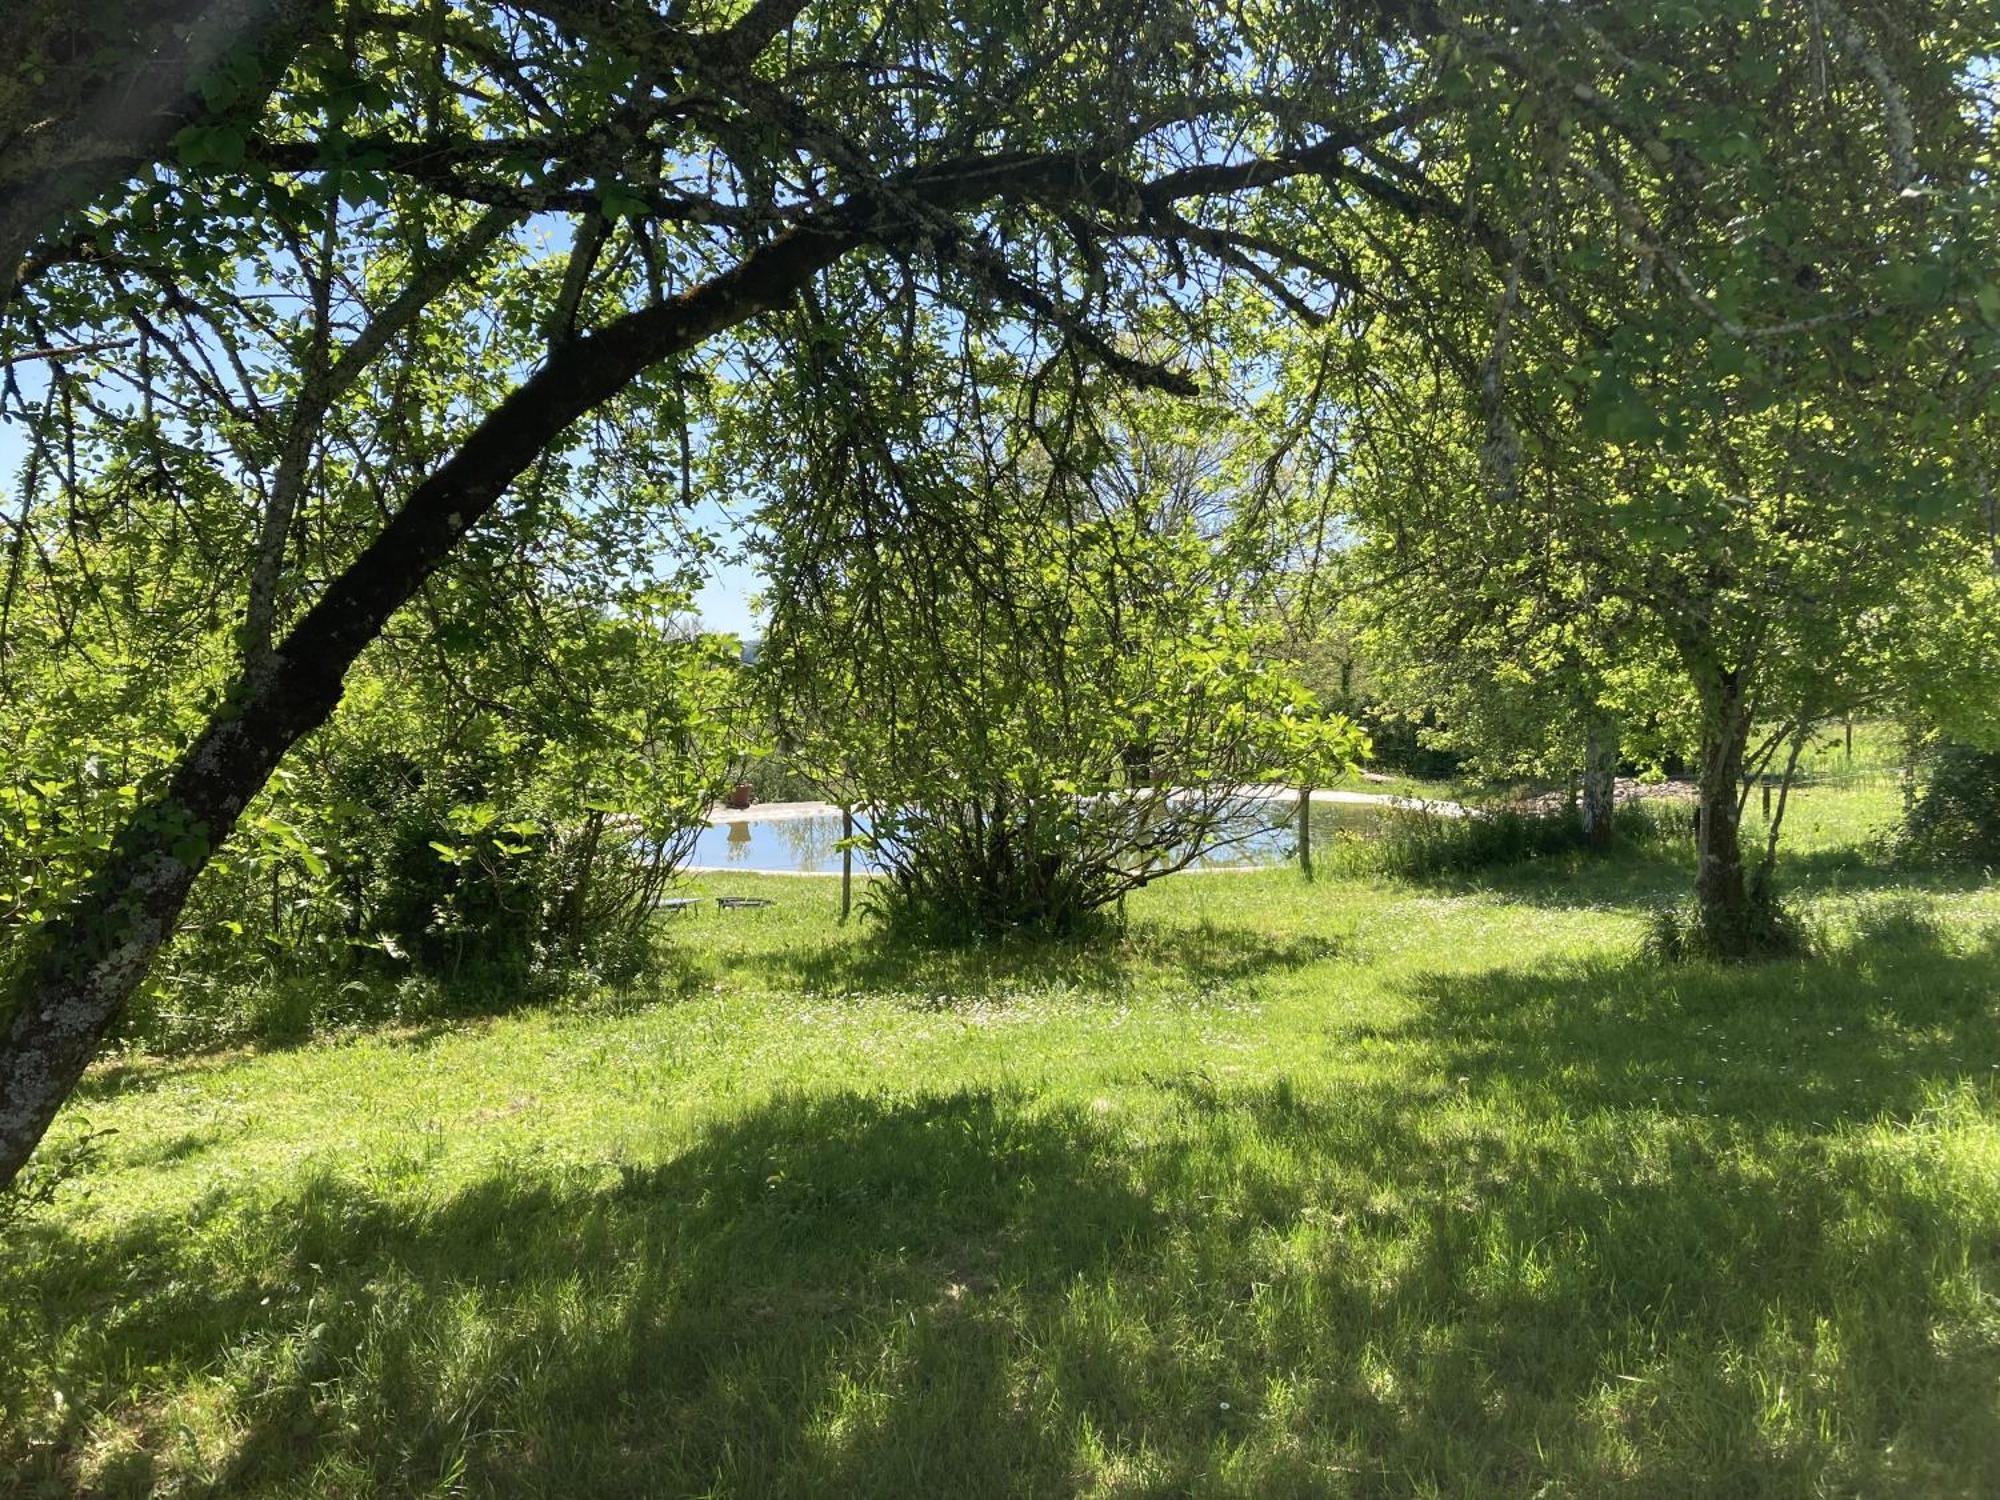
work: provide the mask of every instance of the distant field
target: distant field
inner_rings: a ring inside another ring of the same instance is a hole
[[[1791,888],[1819,936],[1823,957],[1741,971],[1660,968],[1637,956],[1648,912],[1685,887],[1687,851],[1637,852],[1423,885],[1271,873],[1182,877],[1133,897],[1120,941],[939,955],[894,950],[837,917],[837,881],[713,877],[699,889],[774,896],[774,908],[674,918],[677,963],[656,996],[221,1057],[125,1060],[100,1068],[58,1127],[56,1146],[100,1130],[101,1161],[0,1247],[0,1493],[354,1495],[1984,1495],[2000,1493],[2000,890],[1974,874],[1898,869],[1882,837],[1900,805],[1890,746],[1820,754],[1789,815]]]

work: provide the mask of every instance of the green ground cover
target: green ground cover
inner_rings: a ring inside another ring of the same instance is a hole
[[[1281,871],[1182,877],[1133,898],[1119,939],[948,955],[888,947],[864,924],[838,926],[835,881],[710,877],[700,889],[776,896],[772,909],[681,917],[661,994],[215,1056],[119,1059],[98,1069],[56,1130],[56,1148],[99,1130],[99,1159],[0,1247],[0,1489],[22,1493],[948,1495],[1976,1495],[2000,1492],[2000,891],[1976,873],[1900,869],[1882,838],[1899,805],[1893,776],[1840,775],[1829,757],[1792,808],[1791,888],[1820,941],[1818,957],[1743,970],[1658,967],[1640,955],[1649,912],[1685,889],[1687,851],[1665,846],[1426,883]]]

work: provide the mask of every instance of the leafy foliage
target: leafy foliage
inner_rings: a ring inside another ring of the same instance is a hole
[[[1934,749],[1928,758],[1923,788],[1906,816],[1904,839],[1913,850],[1934,857],[1992,869],[2000,868],[2000,751],[1948,742]]]
[[[1388,822],[1382,836],[1365,846],[1363,866],[1408,880],[1427,880],[1580,855],[1593,846],[1576,818],[1566,810],[1529,810],[1501,807],[1473,809],[1469,815],[1447,815],[1421,809],[1400,813]],[[1627,847],[1658,845],[1686,837],[1684,811],[1679,804],[1654,805],[1640,800],[1619,807],[1612,828]]]
[[[0,593],[0,669],[55,702],[67,676],[89,677],[93,734],[50,737],[18,766],[6,887],[27,942],[0,1004],[0,1172],[15,1173],[181,920],[206,862],[257,843],[308,871],[319,836],[264,802],[273,774],[333,718],[379,640],[418,637],[448,676],[519,618],[447,607],[461,572],[509,556],[518,588],[585,536],[603,575],[643,577],[694,528],[698,477],[721,471],[746,408],[780,460],[789,434],[832,436],[831,509],[794,485],[786,546],[837,575],[880,534],[894,552],[969,560],[926,448],[962,479],[979,474],[978,448],[953,447],[954,388],[1008,390],[1003,468],[1040,445],[1069,476],[1102,469],[1091,412],[1106,381],[1185,397],[1240,363],[1277,440],[1259,458],[1289,520],[1315,510],[1309,476],[1354,477],[1382,391],[1448,390],[1449,470],[1473,458],[1486,504],[1440,577],[1473,578],[1482,550],[1511,561],[1495,581],[1539,594],[1532,662],[1584,660],[1582,708],[1635,649],[1649,681],[1676,672],[1698,710],[1705,786],[1703,902],[1728,906],[1747,890],[1731,799],[1759,720],[1780,745],[1875,681],[1895,642],[1886,607],[1917,571],[1959,575],[1988,473],[1997,357],[1991,6],[1972,0],[1781,6],[1469,3],[914,5],[508,0],[484,7],[291,1],[239,49],[183,46],[133,0],[105,0],[78,31],[50,4],[16,7],[0,25],[26,66],[0,111],[8,146],[47,126],[24,161],[90,162],[42,193],[2,286],[0,411],[25,434]],[[470,880],[440,887],[433,911],[470,902],[498,858],[573,868],[579,846],[483,767],[462,786],[491,824],[432,836]],[[134,132],[77,104],[138,71],[170,95]],[[1250,613],[1187,638],[1232,675]],[[13,617],[31,578],[52,582],[34,625]],[[1302,564],[1338,543],[1337,524],[1293,544]],[[1623,612],[1605,633],[1577,622],[1606,600]],[[1097,754],[1075,785],[1109,784]],[[1315,330],[1293,360],[1284,327]]]
[[[1599,31],[1558,7],[1503,39],[1488,32],[1456,59],[1468,86],[1518,84],[1528,130],[1501,123],[1503,109],[1428,123],[1417,131],[1471,212],[1492,210],[1485,256],[1468,256],[1440,220],[1370,245],[1369,271],[1410,289],[1413,309],[1352,310],[1333,335],[1302,340],[1289,383],[1321,408],[1320,459],[1337,509],[1360,543],[1350,560],[1357,621],[1388,689],[1500,767],[1562,772],[1607,718],[1637,729],[1639,754],[1692,753],[1704,798],[1698,896],[1711,937],[1758,928],[1777,843],[1746,857],[1738,837],[1742,785],[1827,717],[1872,709],[1937,676],[1927,631],[1975,606],[1974,570],[1991,552],[1990,423],[2000,328],[1992,320],[1990,145],[1962,91],[1987,75],[1955,27],[1912,51],[1915,27],[1883,41],[1836,16],[1830,37],[1805,10],[1777,14],[1738,79],[1759,78],[1754,108],[1704,89],[1699,103],[1669,99],[1685,61],[1652,54],[1605,9]],[[1691,8],[1659,23],[1697,47],[1748,16]],[[1631,63],[1609,87],[1575,80],[1581,58],[1612,54]],[[1824,82],[1836,63],[1870,84],[1843,93]],[[1621,180],[1611,162],[1651,163]]]
[[[602,512],[543,527],[524,566],[519,531],[478,548],[461,574],[432,590],[420,618],[369,653],[338,712],[240,818],[236,839],[207,862],[181,933],[123,1028],[126,1036],[171,1046],[311,1028],[311,1019],[420,1014],[462,1003],[427,990],[545,993],[576,969],[627,974],[647,957],[651,906],[686,854],[741,745],[741,680],[729,648],[679,625],[680,587],[603,573],[599,548],[622,523]],[[119,521],[36,538],[52,565],[20,581],[13,600],[10,693],[0,708],[9,748],[0,761],[0,949],[22,952],[21,937],[74,893],[215,690],[231,637],[196,545],[146,546],[148,501]],[[95,608],[66,613],[81,579],[96,582]],[[73,670],[79,660],[126,666],[97,673]]]
[[[1117,443],[1091,444],[1096,466],[1078,472],[1073,448],[1012,453],[981,439],[977,413],[955,437],[932,432],[902,460],[895,493],[909,509],[884,512],[866,454],[806,435],[796,468],[778,470],[768,507],[780,593],[763,657],[786,744],[839,801],[865,809],[866,838],[886,877],[870,894],[893,915],[934,930],[973,935],[1022,927],[1064,931],[1122,896],[1251,832],[1251,783],[1338,778],[1365,746],[1349,720],[1324,714],[1278,663],[1270,561],[1260,563],[1237,452],[1163,443],[1149,426],[1172,418],[1151,408],[1129,412]],[[809,495],[822,510],[851,506],[844,545],[787,550]]]

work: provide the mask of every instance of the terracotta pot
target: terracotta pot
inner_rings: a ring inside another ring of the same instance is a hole
[[[738,810],[747,809],[754,803],[755,797],[753,785],[747,782],[738,782],[728,794],[726,799],[728,807]]]

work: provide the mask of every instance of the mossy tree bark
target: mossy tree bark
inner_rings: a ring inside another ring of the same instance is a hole
[[[4,22],[10,73],[0,92],[0,305],[13,296],[21,264],[63,217],[122,185],[134,170],[163,157],[178,130],[225,113],[212,105],[212,77],[226,64],[232,64],[227,113],[237,118],[253,115],[277,83],[298,47],[324,20],[314,0],[20,0]]]

